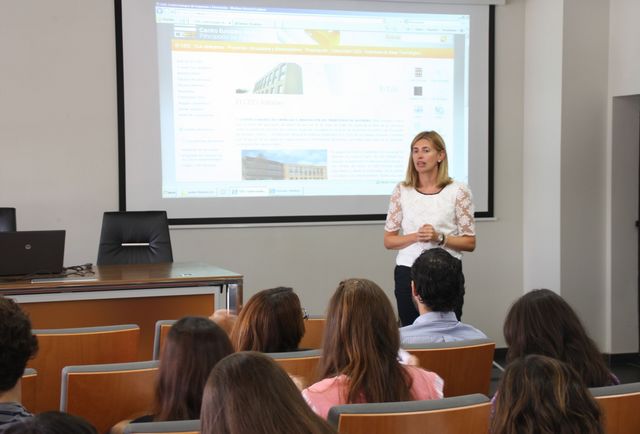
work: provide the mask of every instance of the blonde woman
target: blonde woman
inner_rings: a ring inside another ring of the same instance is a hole
[[[412,301],[410,268],[415,260],[424,250],[439,247],[443,248],[460,261],[463,251],[473,251],[476,245],[474,211],[471,192],[465,184],[455,181],[449,177],[447,154],[444,141],[436,131],[425,131],[418,134],[411,142],[411,150],[405,180],[397,185],[392,193],[384,231],[384,245],[386,249],[398,250],[394,273],[395,285],[395,293],[401,324],[405,326],[412,324],[419,314]],[[463,292],[454,309],[458,320],[462,317]]]

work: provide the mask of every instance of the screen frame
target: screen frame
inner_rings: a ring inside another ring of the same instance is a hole
[[[122,19],[122,0],[114,0],[117,95],[118,179],[119,211],[127,211],[126,182],[126,163],[124,65],[123,32]],[[221,217],[189,218],[169,218],[169,225],[218,225],[241,224],[305,223],[382,221],[386,219],[386,214],[343,214],[339,215],[303,215],[281,216]],[[488,129],[488,182],[487,211],[474,212],[475,218],[494,218],[494,104],[495,82],[495,5],[489,5],[488,52],[488,105],[487,109]]]

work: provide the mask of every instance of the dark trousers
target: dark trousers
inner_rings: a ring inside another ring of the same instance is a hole
[[[411,271],[410,267],[397,265],[394,270],[394,274],[395,288],[394,293],[396,298],[398,313],[401,326],[411,325],[419,315],[419,313],[413,302],[411,290]],[[462,308],[464,301],[464,285],[462,291],[456,303],[454,311],[459,322],[462,316]],[[462,276],[462,282],[464,282],[464,276]]]

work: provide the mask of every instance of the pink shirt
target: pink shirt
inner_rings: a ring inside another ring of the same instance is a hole
[[[339,376],[325,379],[318,382],[303,390],[303,396],[314,412],[326,419],[330,408],[334,406],[348,403],[344,399],[347,390],[349,379],[344,374]],[[420,400],[439,399],[443,398],[443,390],[444,382],[437,374],[412,366],[403,366],[408,372],[412,380],[411,394],[415,400]],[[355,403],[364,403],[364,400],[359,400]]]

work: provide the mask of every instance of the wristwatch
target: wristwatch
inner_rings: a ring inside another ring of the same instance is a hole
[[[445,240],[445,235],[444,233],[440,233],[438,237],[438,240],[437,244],[438,246],[442,246],[444,244]]]

